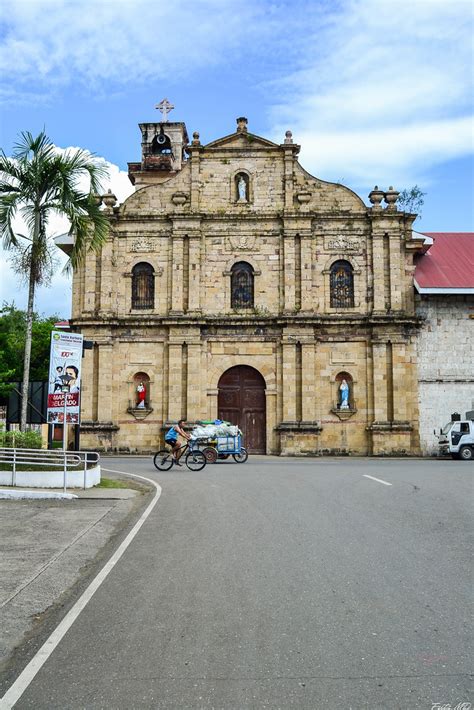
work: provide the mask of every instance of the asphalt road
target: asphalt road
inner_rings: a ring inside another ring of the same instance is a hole
[[[342,459],[287,459],[252,457],[245,465],[223,462],[193,474],[184,467],[164,474],[154,471],[149,459],[104,459],[103,466],[156,479],[164,489],[160,500],[128,549],[19,700],[15,708],[168,708],[172,709],[335,708],[419,708],[473,701],[470,603],[472,586],[469,534],[472,529],[473,464],[449,461]]]

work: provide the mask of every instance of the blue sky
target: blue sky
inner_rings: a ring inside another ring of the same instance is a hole
[[[365,198],[373,186],[404,188],[418,184],[426,194],[422,217],[415,223],[418,231],[473,231],[473,45],[473,7],[470,0],[327,1],[203,0],[19,0],[0,9],[0,52],[1,146],[8,155],[21,129],[37,133],[44,127],[58,148],[84,147],[111,162],[111,186],[121,201],[130,190],[126,176],[127,162],[140,160],[139,122],[158,120],[159,114],[154,107],[165,96],[176,106],[169,119],[186,122],[189,134],[198,129],[203,143],[235,131],[235,117],[246,115],[250,131],[280,143],[287,128],[301,145],[300,162],[311,173],[326,180],[343,182]],[[50,288],[38,289],[37,310],[46,314],[70,315],[70,281],[59,272]],[[26,294],[3,256],[1,260],[0,299],[25,307]],[[65,224],[52,220],[52,232],[61,233]]]

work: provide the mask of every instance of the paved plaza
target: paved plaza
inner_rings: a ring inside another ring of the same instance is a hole
[[[29,678],[15,708],[301,708],[431,708],[433,704],[471,702],[472,649],[469,604],[472,587],[469,538],[472,527],[472,464],[447,460],[301,459],[254,456],[244,465],[224,461],[193,474],[184,467],[163,474],[154,470],[150,458],[103,458],[104,469],[133,473],[156,481],[162,495],[102,584],[33,677]],[[4,693],[87,586],[78,581],[64,607],[56,609],[16,655],[4,673]],[[57,505],[56,531],[68,506],[67,502]],[[1,510],[12,510],[28,504],[6,501]],[[131,526],[131,522],[117,538],[117,545]]]

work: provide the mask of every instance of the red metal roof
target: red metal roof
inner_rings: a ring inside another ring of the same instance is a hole
[[[415,273],[415,286],[420,293],[474,293],[474,233],[431,233],[422,233],[435,241],[426,252],[418,258]]]

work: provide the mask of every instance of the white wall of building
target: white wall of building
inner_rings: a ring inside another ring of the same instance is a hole
[[[424,325],[419,335],[417,347],[419,388],[420,428],[420,439],[422,454],[431,455],[437,453],[437,439],[433,432],[450,420],[451,413],[457,412],[464,416],[466,411],[474,409],[474,296],[425,295],[417,297],[417,313],[425,318]]]

